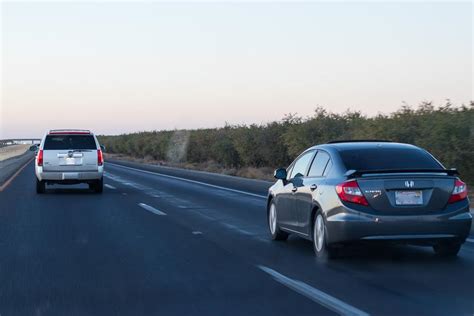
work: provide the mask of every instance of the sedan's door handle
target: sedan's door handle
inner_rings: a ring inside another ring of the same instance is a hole
[[[297,187],[293,187],[291,191],[294,192],[296,192],[298,188]]]
[[[310,190],[313,191],[317,189],[317,185],[316,184],[312,184],[310,187]]]

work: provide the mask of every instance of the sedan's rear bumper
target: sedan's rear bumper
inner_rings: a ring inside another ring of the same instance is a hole
[[[463,206],[453,211],[446,213],[440,214],[401,216],[379,216],[372,214],[367,214],[344,207],[344,211],[328,217],[326,222],[327,226],[327,239],[329,243],[339,243],[359,241],[376,241],[415,242],[419,243],[436,241],[442,239],[456,239],[463,242],[469,235],[472,221],[472,216],[469,211],[469,206]]]

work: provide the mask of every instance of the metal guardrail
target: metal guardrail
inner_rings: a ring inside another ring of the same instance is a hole
[[[0,147],[2,147],[19,144],[39,144],[41,140],[42,139],[34,138],[19,138],[17,139],[0,139]]]

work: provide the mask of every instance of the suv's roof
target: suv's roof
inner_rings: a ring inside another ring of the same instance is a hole
[[[86,135],[92,134],[90,130],[78,129],[52,129],[54,130],[50,130],[48,134],[84,134],[88,134]]]
[[[410,144],[382,141],[351,141],[347,142],[338,142],[330,143],[314,146],[314,148],[332,148],[338,151],[353,150],[357,149],[360,150],[376,148],[394,148],[419,149],[419,147]]]

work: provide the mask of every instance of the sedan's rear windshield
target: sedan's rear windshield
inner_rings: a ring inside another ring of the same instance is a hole
[[[96,149],[96,145],[94,137],[91,135],[47,135],[45,141],[44,146],[44,150],[72,150],[70,149],[79,150],[92,150]]]
[[[340,155],[347,170],[377,170],[410,169],[443,169],[443,167],[429,154],[425,151],[413,148],[373,148],[369,149],[357,149],[340,151]]]

